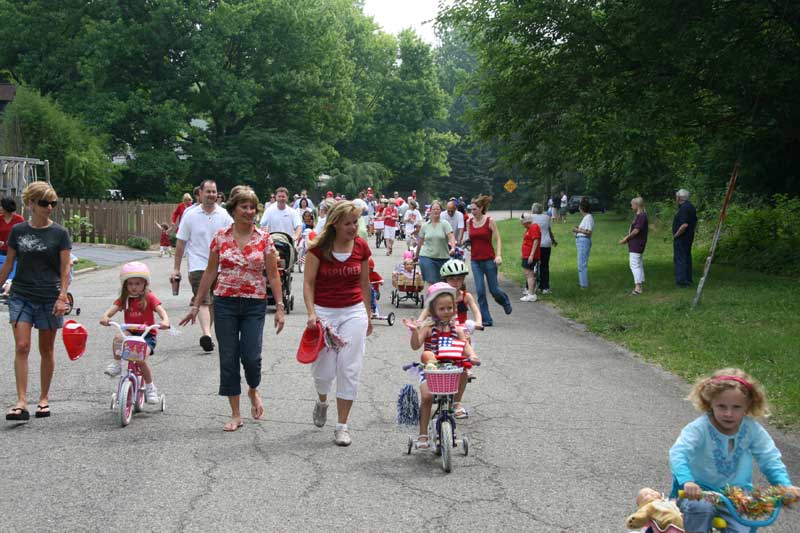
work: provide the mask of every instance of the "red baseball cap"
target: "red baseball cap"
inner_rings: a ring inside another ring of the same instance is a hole
[[[327,191],[326,196],[327,197],[333,197],[334,195],[335,194],[331,191]]]

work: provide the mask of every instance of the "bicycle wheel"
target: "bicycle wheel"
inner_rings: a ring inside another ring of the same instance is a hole
[[[441,423],[440,438],[440,442],[442,466],[443,470],[448,473],[451,472],[452,466],[452,446],[453,444],[452,429],[450,421],[446,420]]]
[[[133,385],[129,379],[125,379],[120,387],[117,402],[117,419],[121,426],[124,427],[130,423],[132,417],[134,405],[133,390]]]

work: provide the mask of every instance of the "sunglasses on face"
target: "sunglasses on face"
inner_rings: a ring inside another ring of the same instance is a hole
[[[53,207],[54,209],[57,205],[57,200],[50,201],[42,199],[41,199],[37,201],[37,205],[41,207],[45,207],[45,209],[48,205]]]

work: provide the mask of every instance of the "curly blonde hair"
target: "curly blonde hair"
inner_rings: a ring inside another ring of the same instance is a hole
[[[737,389],[747,397],[748,401],[747,415],[756,416],[769,416],[769,407],[763,387],[760,383],[745,372],[737,368],[725,368],[716,371],[709,376],[702,377],[696,381],[687,399],[691,401],[697,410],[704,412],[711,412],[711,403],[718,395],[727,390]],[[738,378],[750,385],[749,387],[735,379],[724,379],[725,376]]]

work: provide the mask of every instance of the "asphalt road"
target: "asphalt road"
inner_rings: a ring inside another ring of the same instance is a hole
[[[689,385],[615,346],[583,331],[542,304],[516,304],[510,317],[494,307],[495,326],[475,335],[476,348],[484,362],[465,397],[473,415],[458,427],[471,438],[470,455],[455,455],[453,473],[445,474],[430,451],[405,454],[406,432],[394,425],[396,395],[409,378],[399,366],[418,357],[408,349],[408,335],[402,326],[377,323],[369,339],[360,395],[351,414],[353,445],[344,449],[333,445],[333,407],[326,427],[318,429],[311,422],[314,391],[309,369],[293,358],[305,322],[299,274],[292,283],[298,311],[288,316],[286,330],[276,337],[271,327],[266,328],[262,391],[267,409],[264,421],[249,420],[238,433],[222,433],[229,409],[218,393],[217,354],[206,355],[198,348],[198,328],[183,328],[178,337],[162,332],[153,364],[156,385],[168,397],[165,415],[149,407],[126,428],[118,427],[108,405],[116,382],[103,375],[113,331],[96,324],[101,313],[116,298],[117,269],[103,269],[76,277],[72,291],[90,333],[89,350],[80,360],[70,363],[58,338],[56,374],[51,395],[53,417],[18,426],[3,422],[0,431],[0,496],[3,507],[0,531],[208,531],[223,530],[328,531],[335,530],[382,531],[625,531],[624,520],[634,509],[634,494],[643,485],[669,490],[668,450],[682,427],[697,415],[684,399]],[[187,310],[189,287],[173,298],[167,280],[171,259],[150,258],[155,290],[175,323]],[[6,406],[14,403],[11,328],[1,327],[0,340],[5,360],[0,385]],[[772,431],[796,480],[800,473],[800,438]],[[388,259],[381,248],[376,255],[378,270],[388,279],[401,250]],[[773,531],[798,531],[800,523],[796,513],[786,512]],[[34,405],[38,391],[38,355],[33,354],[29,401]],[[403,305],[397,315],[410,316],[417,311]],[[388,312],[388,289],[380,301]]]

